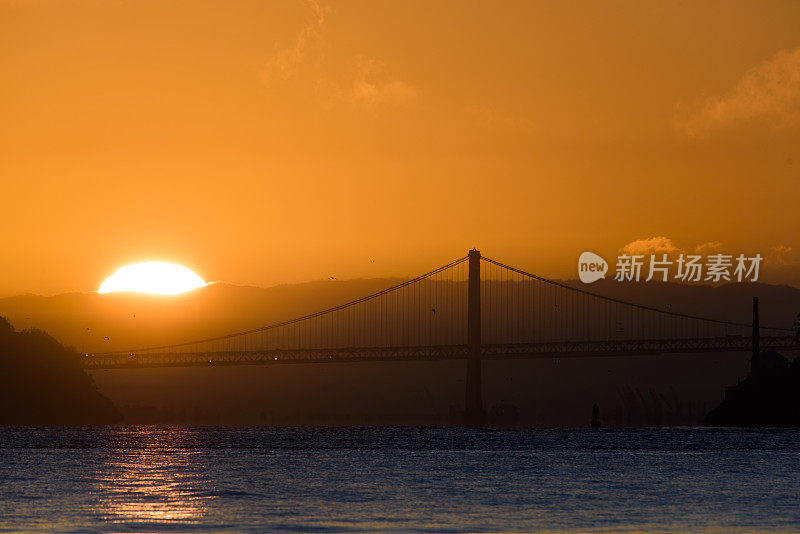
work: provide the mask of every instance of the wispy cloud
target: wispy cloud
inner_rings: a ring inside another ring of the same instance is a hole
[[[727,94],[703,99],[676,120],[677,127],[688,135],[694,137],[705,137],[714,131],[730,127],[741,122],[756,120],[764,120],[783,125],[800,122],[800,47],[790,51],[781,51],[773,57],[748,71]]]
[[[800,288],[800,260],[791,247],[783,244],[779,244],[770,248],[764,256],[764,281],[771,283],[789,284]]]
[[[320,31],[325,21],[326,10],[315,0],[305,0],[311,14],[310,20],[300,31],[291,45],[286,47],[278,48],[274,54],[266,61],[261,70],[261,77],[263,82],[269,86],[277,80],[287,80],[294,74],[299,64],[306,60],[309,49],[321,39]]]
[[[417,100],[418,92],[416,87],[403,81],[390,78],[384,63],[379,60],[359,58],[357,66],[356,78],[348,97],[351,102],[364,103],[368,105],[387,104],[405,104]]]
[[[314,85],[325,93],[321,100],[328,104],[345,102],[374,108],[380,105],[399,104],[407,104],[416,100],[418,96],[418,87],[390,75],[387,67],[383,61],[359,56],[352,58],[345,58],[345,64],[349,64],[352,68],[344,69],[334,65],[323,53],[323,45],[327,46],[323,39],[323,31],[330,10],[314,0],[305,0],[310,16],[306,25],[302,27],[290,45],[277,48],[273,55],[263,64],[260,74],[264,85],[270,86],[300,79],[315,79]]]
[[[718,241],[713,241],[700,244],[694,247],[694,253],[704,255],[719,253],[722,249],[722,243]]]
[[[796,266],[799,262],[794,257],[791,247],[784,245],[779,245],[772,247],[767,256],[766,261],[771,265],[780,267],[781,266]]]

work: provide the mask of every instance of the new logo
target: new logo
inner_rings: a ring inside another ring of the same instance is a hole
[[[591,283],[603,278],[608,270],[608,264],[603,258],[596,254],[588,251],[581,254],[578,261],[578,274],[581,281],[587,284]]]

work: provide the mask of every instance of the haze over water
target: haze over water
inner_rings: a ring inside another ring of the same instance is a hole
[[[657,430],[558,430],[514,431],[393,427],[219,428],[96,427],[66,428],[7,427],[0,430],[0,531],[126,532],[131,531],[253,532],[274,531],[404,531],[427,532],[480,531],[608,531],[631,530],[666,531],[797,531],[800,527],[800,430],[663,429]]]

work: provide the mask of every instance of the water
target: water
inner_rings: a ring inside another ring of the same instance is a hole
[[[255,532],[401,531],[424,532],[497,531],[731,531],[800,531],[800,430],[746,430],[712,429],[503,431],[489,430],[397,428],[177,428],[149,427],[45,428],[0,428],[0,531],[126,532],[130,531]]]

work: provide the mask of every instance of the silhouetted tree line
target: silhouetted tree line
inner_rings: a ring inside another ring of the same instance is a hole
[[[617,405],[613,417],[608,420],[618,427],[638,427],[689,426],[696,425],[702,418],[706,411],[706,407],[702,403],[680,400],[673,386],[666,392],[659,392],[650,387],[646,393],[627,385],[616,389],[622,405]]]
[[[88,424],[108,424],[120,421],[121,415],[110,400],[99,393],[91,376],[83,369],[78,352],[72,348],[64,347],[48,334],[39,330],[28,330],[17,332],[5,318],[0,317],[0,424],[65,425]]]

